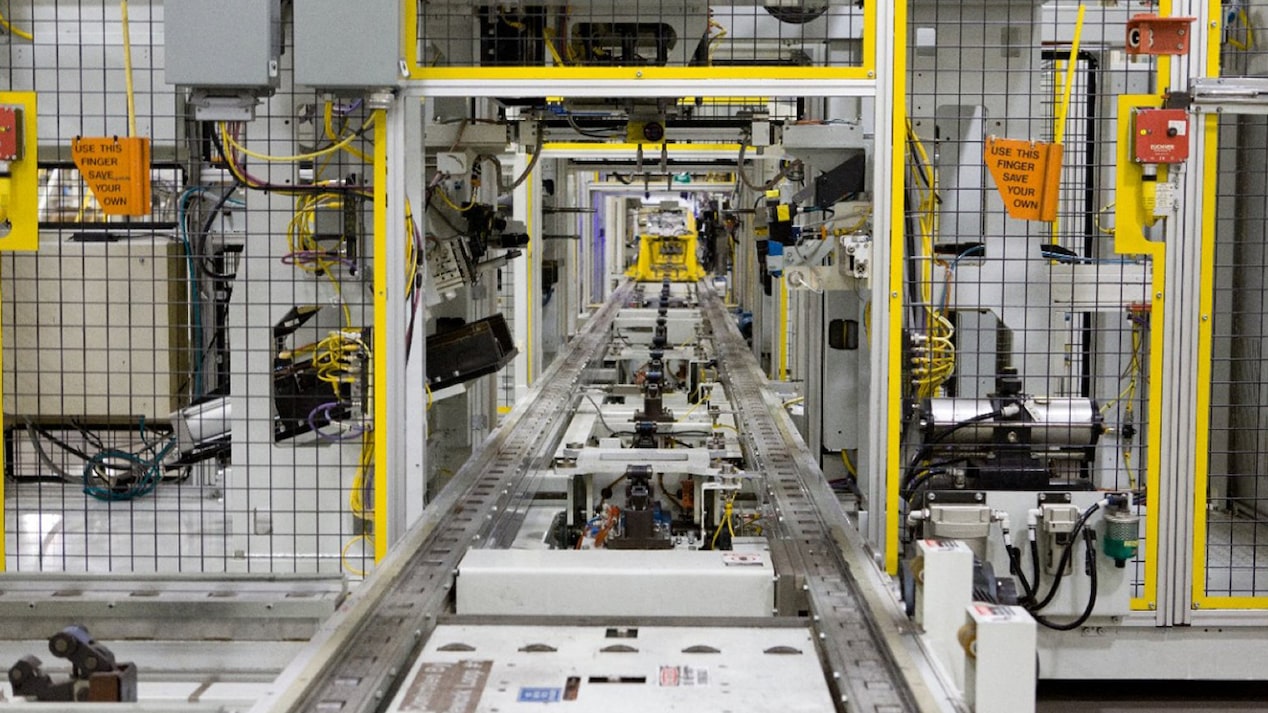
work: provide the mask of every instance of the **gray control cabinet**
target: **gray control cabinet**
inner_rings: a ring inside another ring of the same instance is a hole
[[[264,90],[277,88],[280,76],[279,65],[282,37],[280,0],[165,0],[165,16],[166,78],[168,83],[189,87]]]
[[[299,85],[331,90],[392,87],[398,83],[403,55],[401,44],[401,3],[397,0],[302,0],[294,4],[295,52],[295,82]]]

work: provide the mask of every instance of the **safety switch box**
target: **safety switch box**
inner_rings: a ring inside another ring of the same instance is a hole
[[[23,158],[23,109],[19,106],[4,105],[0,107],[0,161],[10,162],[19,160]]]
[[[1184,162],[1189,157],[1190,143],[1189,121],[1187,112],[1182,109],[1138,109],[1134,114],[1134,158],[1138,163],[1157,164],[1172,164]]]
[[[36,95],[31,92],[0,92],[0,251],[21,250],[33,251],[38,249],[38,188]]]

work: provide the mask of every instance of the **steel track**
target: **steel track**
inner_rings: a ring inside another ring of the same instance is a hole
[[[514,499],[523,496],[529,474],[565,428],[576,389],[587,366],[607,345],[609,326],[631,290],[628,284],[599,310],[535,386],[531,394],[455,476],[420,521],[278,679],[276,689],[252,709],[254,713],[316,711],[367,713],[380,709],[390,699],[415,654],[449,606],[454,571],[466,549],[499,529],[499,520],[516,512]],[[841,550],[858,542],[817,465],[776,397],[766,387],[759,366],[717,297],[703,288],[699,292],[704,318],[711,324],[718,361],[735,407],[749,454],[749,469],[762,474],[779,519],[775,532],[788,543],[789,562],[803,577],[829,678],[843,710],[888,713],[919,710],[901,667],[894,662],[892,637],[876,625]],[[856,567],[864,554],[854,552]]]

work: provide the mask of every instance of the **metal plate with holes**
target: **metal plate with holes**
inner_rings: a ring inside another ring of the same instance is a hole
[[[430,713],[434,711],[538,711],[548,703],[570,703],[579,710],[615,713],[641,713],[645,711],[779,711],[789,713],[821,713],[832,709],[831,697],[815,653],[813,634],[803,626],[781,628],[661,626],[631,628],[445,624],[437,628],[387,711],[394,713]]]

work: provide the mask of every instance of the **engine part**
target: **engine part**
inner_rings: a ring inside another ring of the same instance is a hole
[[[86,628],[73,624],[49,638],[49,650],[55,657],[67,659],[72,665],[72,675],[69,680],[57,683],[43,671],[41,659],[33,655],[24,656],[10,668],[8,676],[15,695],[46,702],[137,702],[137,668],[132,662],[118,663],[113,653],[106,647],[96,642]]]

